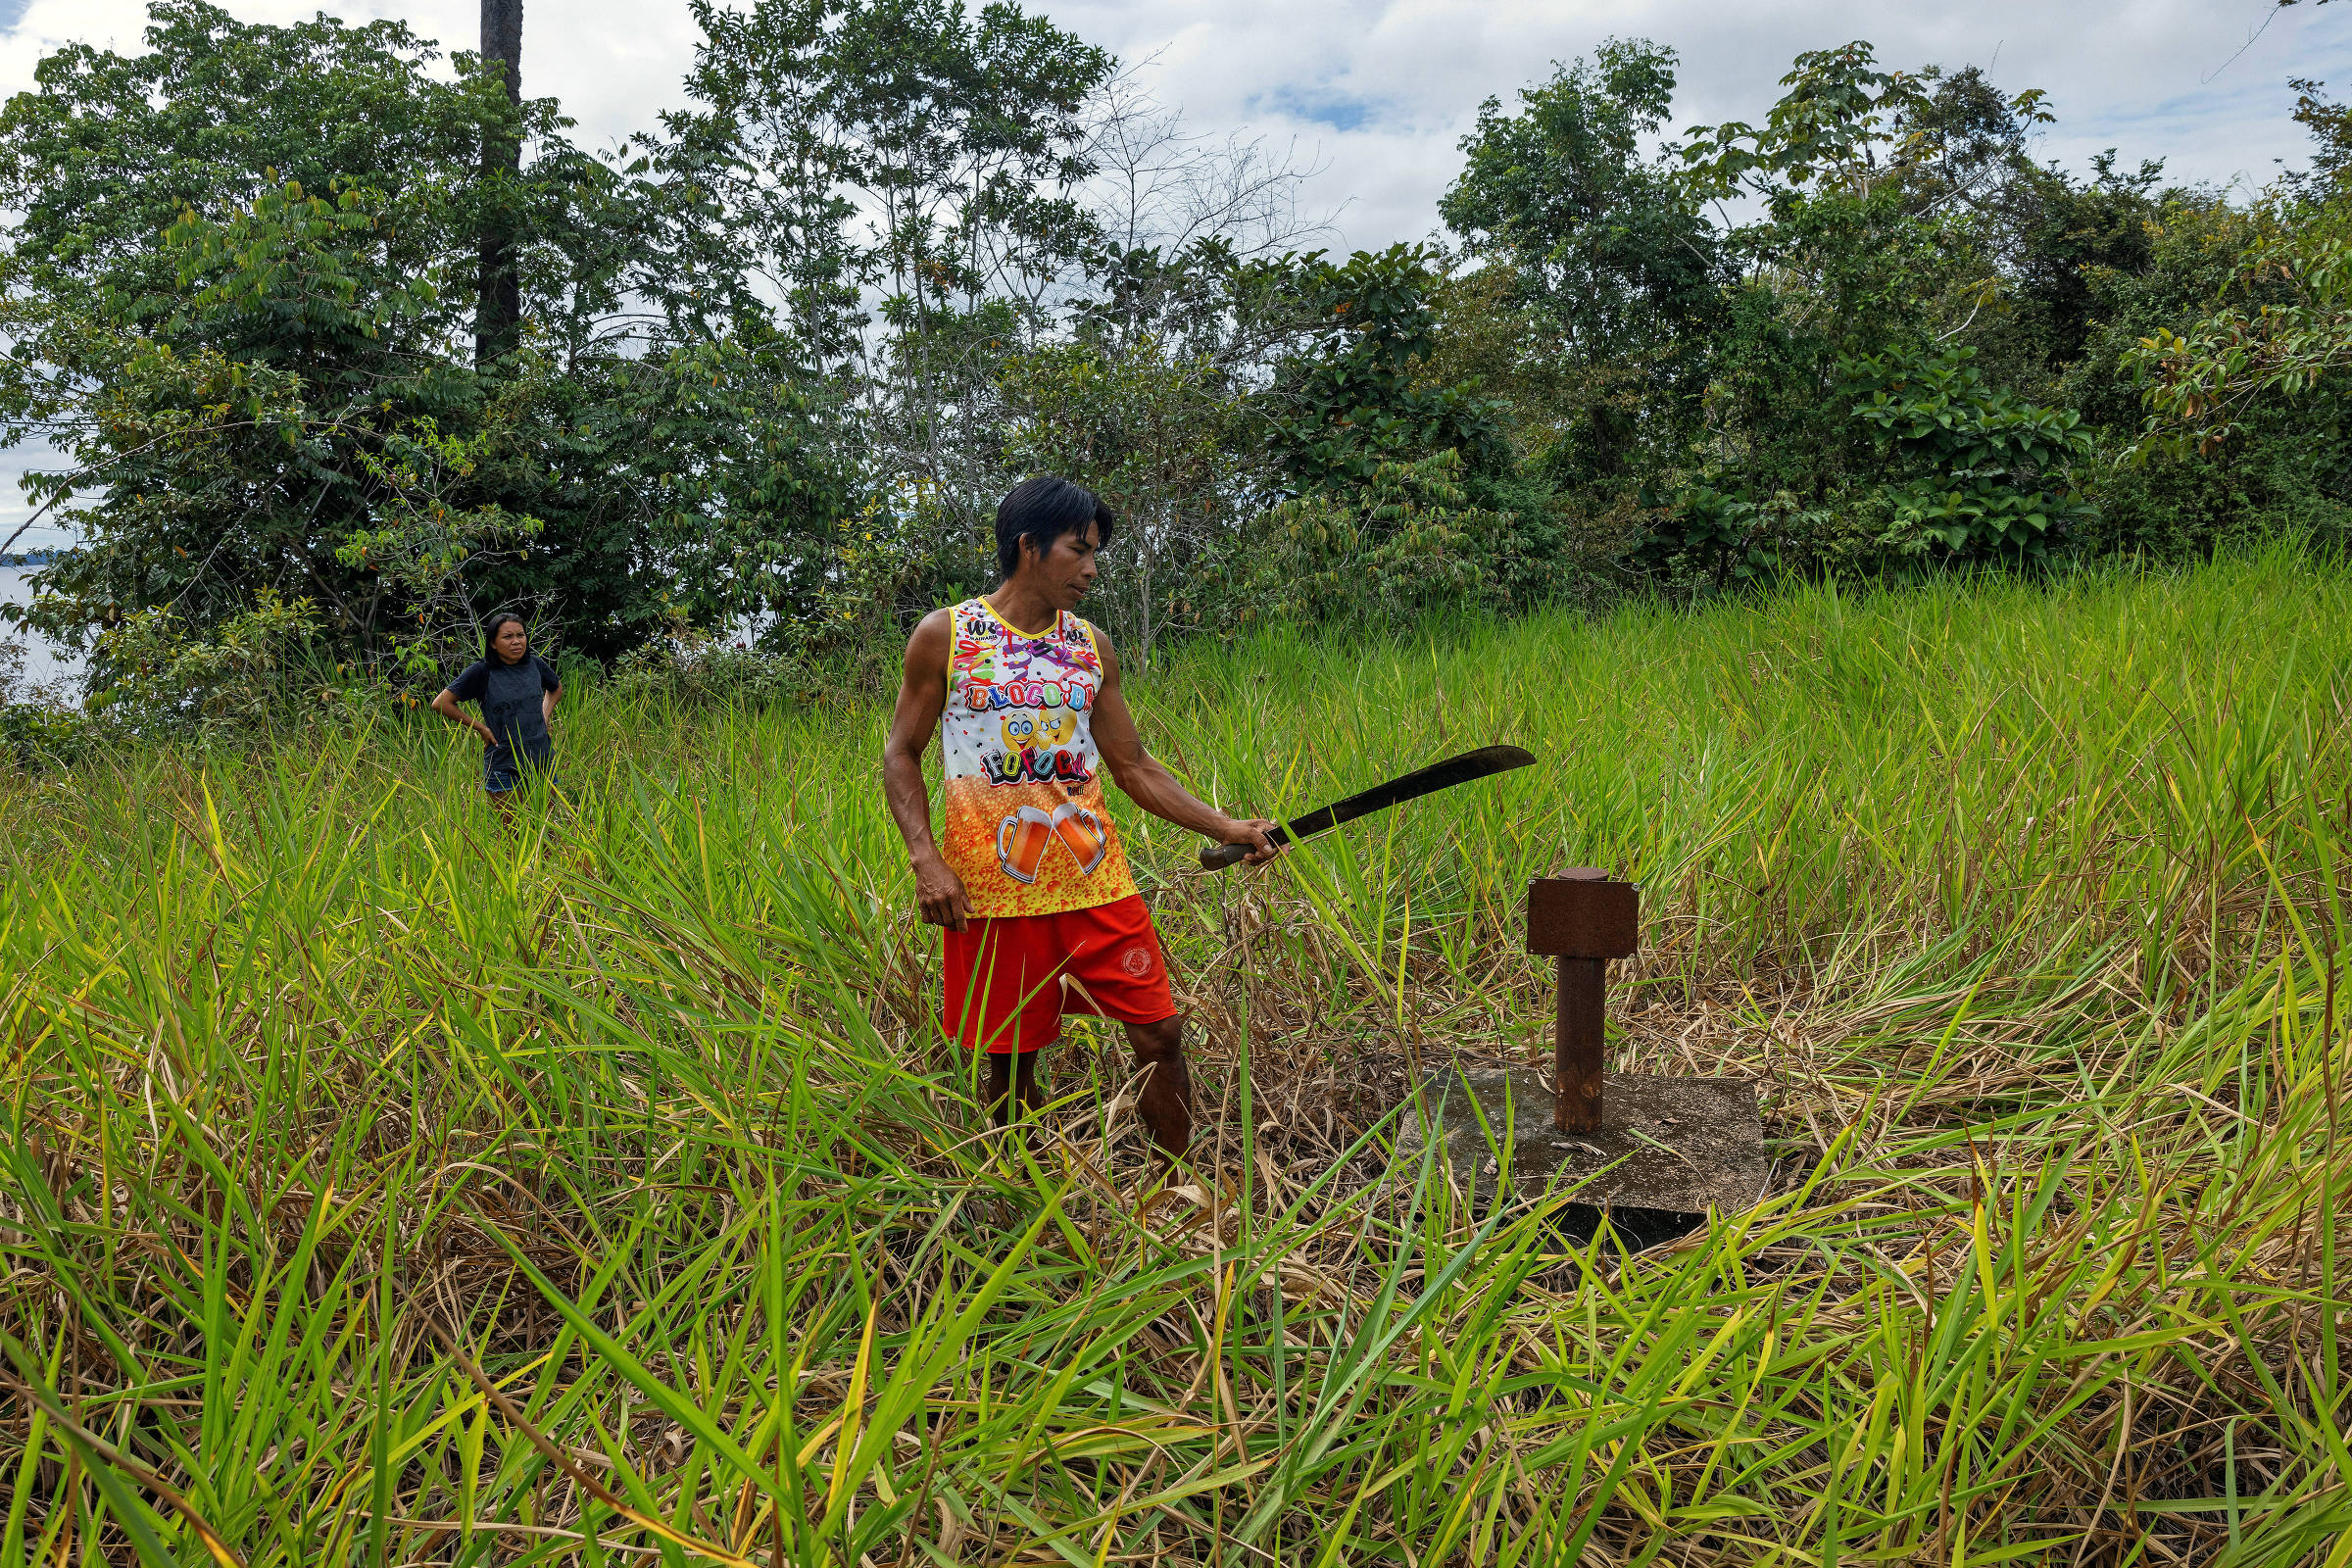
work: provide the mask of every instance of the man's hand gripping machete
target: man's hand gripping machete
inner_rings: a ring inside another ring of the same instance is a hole
[[[1436,791],[1530,764],[1537,760],[1530,752],[1512,746],[1494,746],[1473,751],[1437,762],[1335,803],[1275,829],[1266,836],[1277,847],[1296,842],[1338,825]],[[1198,858],[1204,869],[1218,870],[1236,863],[1251,853],[1252,845],[1221,844],[1201,847]]]

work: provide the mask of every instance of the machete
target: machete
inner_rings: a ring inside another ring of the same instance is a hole
[[[1534,763],[1537,758],[1525,750],[1510,746],[1493,746],[1458,755],[1353,795],[1273,829],[1266,837],[1277,847],[1293,843],[1353,819],[1448,787]],[[1198,857],[1204,869],[1217,870],[1238,862],[1252,851],[1246,845],[1221,844],[1201,847]]]

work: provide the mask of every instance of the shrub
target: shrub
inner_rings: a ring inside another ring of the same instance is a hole
[[[1203,572],[1198,596],[1180,607],[1195,623],[1231,626],[1328,620],[1357,627],[1400,622],[1437,609],[1476,602],[1494,610],[1524,609],[1553,587],[1553,557],[1520,514],[1471,506],[1461,484],[1463,462],[1450,448],[1414,463],[1381,463],[1361,488],[1311,494],[1275,507],[1253,527],[1220,547]]]
[[[90,740],[88,721],[67,702],[63,682],[36,684],[24,680],[25,648],[19,643],[0,641],[0,764],[30,772],[73,761]]]
[[[385,689],[348,664],[324,664],[314,656],[320,623],[310,599],[285,600],[272,589],[259,589],[249,609],[198,629],[168,607],[135,611],[100,637],[97,655],[97,689],[87,705],[94,719],[106,729],[143,738],[184,740],[203,746],[253,740],[284,725],[354,715],[383,701]]]
[[[705,634],[682,622],[620,658],[612,679],[612,690],[624,700],[649,700],[690,705],[760,707],[787,702],[808,683],[807,668],[793,656]]]
[[[1695,589],[1702,584],[1717,590],[1769,583],[1806,553],[1817,549],[1830,514],[1803,507],[1788,489],[1778,490],[1762,502],[1701,484],[1683,493],[1667,521],[1647,535],[1636,557],[1674,579],[1688,578]]]
[[[1934,352],[1906,352],[1857,358],[1840,366],[1853,392],[1863,399],[1851,413],[1870,429],[1895,471],[1887,491],[1895,522],[1881,542],[1894,554],[1915,557],[1934,554],[1954,559],[2039,560],[2052,542],[2090,517],[2089,509],[2076,499],[2068,466],[2089,454],[2092,439],[2076,411],[2037,406],[1987,382],[1974,363],[1974,348],[1949,347]]]

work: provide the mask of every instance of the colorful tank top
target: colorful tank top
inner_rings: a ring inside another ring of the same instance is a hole
[[[1108,904],[1136,893],[1135,883],[1102,799],[1101,759],[1091,732],[1092,710],[1103,679],[1102,662],[1092,624],[1065,611],[1052,628],[1034,637],[1009,625],[981,598],[953,608],[948,698],[942,721],[946,803],[943,858],[962,881],[976,914],[989,917],[1053,913]]]

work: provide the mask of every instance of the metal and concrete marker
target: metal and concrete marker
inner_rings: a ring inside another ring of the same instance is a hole
[[[1557,1027],[1550,1078],[1535,1066],[1486,1066],[1465,1062],[1433,1070],[1424,1082],[1419,1115],[1404,1133],[1408,1150],[1436,1135],[1446,1166],[1482,1206],[1496,1198],[1507,1156],[1509,1184],[1516,1198],[1570,1191],[1576,1198],[1561,1217],[1566,1228],[1588,1234],[1605,1210],[1619,1234],[1643,1246],[1690,1230],[1709,1212],[1748,1207],[1762,1196],[1770,1176],[1752,1083],[1604,1071],[1606,963],[1640,951],[1640,889],[1589,867],[1529,884],[1527,949],[1558,963]]]
[[[1633,884],[1609,880],[1600,869],[1578,867],[1558,877],[1530,882],[1527,918],[1527,951],[1557,959],[1557,1018],[1555,1048],[1555,1128],[1562,1133],[1589,1133],[1603,1127],[1605,1091],[1603,1080],[1606,960],[1634,956],[1640,946],[1639,889]]]

